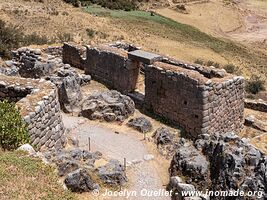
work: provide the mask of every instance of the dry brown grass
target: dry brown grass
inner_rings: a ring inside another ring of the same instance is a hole
[[[58,200],[71,200],[76,199],[74,195],[68,191],[64,190],[62,185],[58,182],[58,178],[54,171],[54,168],[47,166],[41,162],[41,160],[35,158],[31,158],[21,152],[6,152],[0,151],[0,200],[32,200],[36,199],[51,200],[57,199]]]

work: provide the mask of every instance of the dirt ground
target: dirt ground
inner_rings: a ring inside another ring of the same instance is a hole
[[[251,141],[251,143],[264,152],[267,153],[267,133],[254,129],[255,128],[245,126],[243,130],[239,135],[242,137],[249,138]],[[245,109],[245,117],[252,115],[253,116],[258,120],[259,120],[262,125],[266,128],[267,128],[267,114],[263,112],[253,110],[249,109]]]
[[[210,0],[210,1],[193,4],[186,4],[186,14],[180,12],[175,9],[175,5],[171,7],[165,8],[156,9],[155,11],[163,16],[168,17],[174,20],[182,23],[189,24],[196,27],[202,31],[213,35],[217,37],[222,37],[231,39],[240,42],[247,44],[253,45],[259,47],[266,52],[267,46],[267,1],[255,0],[243,0],[239,1],[235,0],[230,1],[218,0]]]

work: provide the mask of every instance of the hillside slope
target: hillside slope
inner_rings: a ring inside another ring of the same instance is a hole
[[[149,12],[133,11],[129,12],[121,11],[113,11],[92,6],[86,9],[73,7],[60,0],[52,0],[34,1],[18,0],[14,2],[13,0],[0,1],[0,15],[1,19],[13,24],[21,26],[26,34],[35,32],[50,38],[60,38],[61,43],[66,38],[71,36],[75,42],[86,44],[124,40],[142,46],[144,49],[172,56],[178,59],[193,62],[200,59],[212,63],[217,63],[222,66],[228,64],[233,64],[239,67],[239,73],[248,77],[252,74],[260,74],[265,78],[267,73],[266,70],[267,57],[265,51],[251,46],[230,41],[228,37],[221,39],[222,35],[218,35],[213,26],[209,27],[209,21],[206,21],[207,15],[203,20],[208,26],[202,25],[196,21],[196,18],[192,18],[190,23],[190,17],[178,17],[176,20],[174,10],[156,10],[161,14],[168,17],[155,16],[151,16]],[[230,20],[228,21],[223,20],[224,26],[222,30],[226,32],[235,28],[238,23],[239,17],[231,10],[226,9],[222,12],[230,13],[233,12],[233,16],[237,21]],[[173,2],[166,2],[168,3],[159,5],[172,6]],[[191,4],[200,8],[204,4]],[[191,24],[193,26],[189,26],[181,23]],[[205,9],[203,7],[203,14]],[[195,26],[200,29],[192,27]]]

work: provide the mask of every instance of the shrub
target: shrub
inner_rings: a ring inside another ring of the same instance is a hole
[[[260,92],[261,91],[265,90],[264,86],[265,82],[264,80],[260,80],[262,79],[258,76],[254,75],[246,82],[246,91],[249,93],[256,94]]]
[[[6,101],[0,101],[0,147],[4,149],[5,150],[10,150],[15,149],[21,145],[26,143],[29,142],[28,130],[26,124],[21,117],[19,112],[16,108],[14,103],[9,103]]]
[[[78,5],[86,6],[92,4],[97,4],[103,7],[108,8],[114,10],[123,10],[128,11],[137,9],[137,6],[140,1],[141,3],[141,0],[63,0],[67,3],[71,4],[76,7],[80,6]]]
[[[177,5],[176,8],[179,10],[186,11],[186,8],[184,4],[179,4],[181,5]]]
[[[206,64],[208,66],[213,66],[214,65],[214,61],[209,60]]]
[[[36,44],[40,45],[49,43],[49,39],[45,36],[40,36],[35,33],[28,35],[24,35],[21,29],[17,26],[11,25],[7,25],[4,21],[0,20],[0,57],[5,57],[10,58],[10,50],[15,49],[21,46],[26,45]]]
[[[25,35],[23,41],[23,45],[27,45],[34,44],[41,45],[49,43],[49,41],[47,37],[45,36],[40,36],[35,33],[29,35]]]
[[[231,64],[228,64],[224,66],[224,70],[225,69],[227,73],[231,73],[232,74],[238,71],[237,70],[237,69],[235,65]]]
[[[198,64],[203,65],[204,63],[205,62],[201,59],[197,59],[193,62],[196,64]]]
[[[64,42],[68,42],[73,40],[73,38],[71,34],[69,33],[60,33],[62,34],[58,34],[57,37],[59,41],[59,42],[63,43]]]
[[[6,23],[4,21],[0,20],[0,56],[3,57],[10,57],[10,50],[18,47],[23,40],[23,35],[20,28],[16,26],[11,26],[13,25],[7,26]]]
[[[86,29],[87,34],[90,38],[94,37],[95,33],[95,31],[93,29],[89,28]]]

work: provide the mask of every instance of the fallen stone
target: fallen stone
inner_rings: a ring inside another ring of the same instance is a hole
[[[113,90],[110,91],[100,92],[95,93],[83,101],[81,115],[92,120],[97,119],[108,121],[108,122],[113,121],[123,121],[135,112],[135,106],[133,101],[127,96],[123,95],[117,91]]]
[[[77,170],[79,168],[79,164],[77,162],[68,160],[64,162],[61,162],[58,166],[58,175],[60,176],[64,176],[73,171]]]
[[[67,188],[73,192],[79,192],[79,193],[83,192],[87,192],[91,191],[95,189],[99,189],[99,186],[95,183],[92,180],[90,176],[86,170],[84,169],[77,169],[76,171],[69,173],[64,181],[65,184]]]
[[[173,139],[173,136],[169,130],[169,129],[162,127],[160,128],[158,128],[154,133],[152,137],[154,138],[157,145],[163,145],[167,144],[172,143]]]
[[[128,179],[124,170],[123,167],[119,161],[115,160],[111,160],[104,166],[100,166],[102,167],[97,168],[97,172],[100,179],[105,183],[111,185],[124,185],[128,180]]]
[[[137,118],[132,119],[126,124],[131,127],[132,127],[140,132],[145,133],[150,132],[152,130],[152,126],[151,122],[147,119],[143,117],[139,117]]]
[[[145,161],[149,161],[154,159],[154,155],[150,154],[146,154],[148,155],[144,155],[144,159]]]

